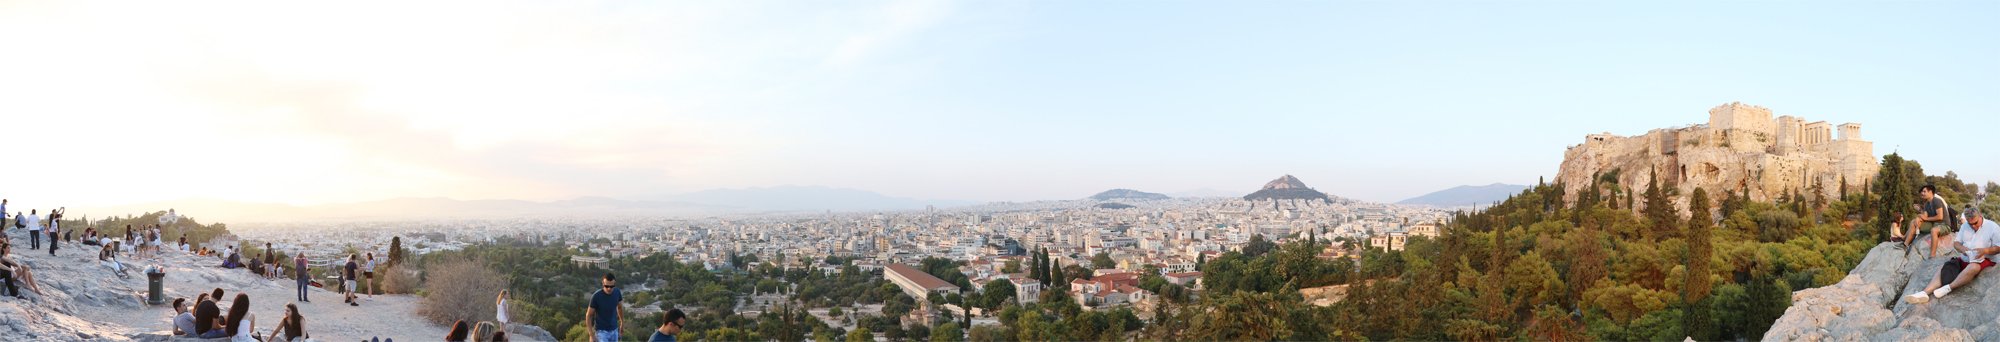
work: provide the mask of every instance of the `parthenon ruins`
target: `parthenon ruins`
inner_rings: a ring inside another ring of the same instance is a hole
[[[1675,128],[1655,129],[1642,135],[1629,137],[1607,133],[1587,135],[1584,143],[1568,147],[1556,181],[1565,184],[1566,200],[1571,201],[1590,184],[1591,176],[1619,169],[1618,186],[1641,192],[1656,174],[1664,187],[1677,187],[1683,191],[1673,201],[1685,216],[1686,196],[1696,186],[1718,194],[1722,190],[1747,192],[1754,200],[1766,200],[1795,193],[1811,196],[1811,191],[1820,191],[1830,198],[1836,197],[1842,181],[1857,189],[1869,183],[1880,167],[1871,142],[1861,139],[1859,123],[1845,123],[1837,126],[1838,132],[1826,121],[1809,122],[1801,117],[1779,116],[1774,119],[1770,109],[1738,103],[1729,103],[1710,109],[1707,123]]]

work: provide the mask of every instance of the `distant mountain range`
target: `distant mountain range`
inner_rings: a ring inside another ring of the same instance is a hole
[[[1168,195],[1138,191],[1129,189],[1111,189],[1086,198],[1087,199],[1106,201],[1121,199],[1156,200],[1171,199]]]
[[[869,191],[819,186],[782,185],[768,188],[754,187],[742,189],[715,189],[665,197],[672,200],[735,207],[775,210],[889,210],[922,209],[927,205],[941,208],[945,207],[978,204],[982,202],[950,200],[919,200],[911,198],[892,197]]]
[[[1481,186],[1473,186],[1467,185],[1454,187],[1394,203],[1396,204],[1450,206],[1485,205],[1506,199],[1510,195],[1518,194],[1529,187],[1524,185],[1514,185],[1498,183]]]

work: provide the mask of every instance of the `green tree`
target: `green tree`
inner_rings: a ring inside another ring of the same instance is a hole
[[[955,322],[951,323],[946,323],[941,325],[937,328],[932,330],[930,334],[930,341],[935,342],[960,342],[965,340],[963,331],[958,323]]]
[[[1679,227],[1678,216],[1671,203],[1665,190],[1660,187],[1660,182],[1655,171],[1649,181],[1648,186],[1644,194],[1645,206],[1644,213],[1654,223],[1647,235],[1657,239],[1661,239],[1679,237],[1676,231]]]
[[[883,337],[893,342],[897,342],[904,341],[907,337],[907,332],[899,322],[898,324],[891,324],[885,332]]]
[[[1691,219],[1688,223],[1688,264],[1687,278],[1684,282],[1682,296],[1686,305],[1682,317],[1682,330],[1687,336],[1700,341],[1714,340],[1718,338],[1712,317],[1712,301],[1709,297],[1712,291],[1712,246],[1711,233],[1713,221],[1709,211],[1711,207],[1708,195],[1703,189],[1697,188],[1693,191],[1690,203]]]
[[[869,329],[863,327],[848,332],[845,337],[847,342],[875,342],[873,334]]]
[[[392,267],[400,265],[404,258],[405,252],[400,240],[400,236],[392,236],[392,240],[389,247],[387,266]]]
[[[1906,219],[1914,217],[1911,204],[1915,203],[1914,192],[1908,182],[1904,181],[1904,159],[1896,152],[1883,157],[1882,167],[1879,171],[1873,186],[1874,192],[1880,195],[1879,211],[1876,230],[1876,241],[1884,241],[1888,239],[1888,229],[1897,213],[1904,214]]]
[[[1251,234],[1250,240],[1241,248],[1244,255],[1252,257],[1257,257],[1269,252],[1276,247],[1274,244],[1264,239],[1261,234]]]
[[[913,323],[905,328],[906,332],[905,334],[909,339],[919,341],[927,341],[932,335],[931,329],[927,326],[922,324]]]
[[[1094,268],[1099,269],[1108,269],[1116,267],[1116,262],[1111,258],[1107,252],[1099,252],[1090,259]]]
[[[984,307],[990,310],[998,309],[1004,306],[1012,298],[1016,295],[1017,290],[1011,281],[1002,279],[990,281],[982,288]]]

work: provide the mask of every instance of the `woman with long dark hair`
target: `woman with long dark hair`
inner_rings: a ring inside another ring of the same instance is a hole
[[[226,335],[230,337],[232,342],[259,342],[254,336],[255,318],[250,312],[250,300],[247,294],[239,293],[235,298],[226,319]]]
[[[11,244],[0,243],[0,268],[8,271],[11,281],[18,282],[20,286],[40,295],[44,295],[36,281],[29,265],[18,262],[7,256],[11,251]],[[19,297],[18,290],[14,290],[14,295]]]
[[[309,338],[309,334],[305,333],[302,326],[302,322],[303,318],[298,309],[296,303],[288,303],[286,306],[286,312],[282,319],[270,335],[271,342],[294,341],[302,341],[302,338]]]

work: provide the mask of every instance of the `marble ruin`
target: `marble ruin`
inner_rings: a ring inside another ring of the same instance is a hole
[[[1656,129],[1639,136],[1626,137],[1607,133],[1587,135],[1584,143],[1567,148],[1557,179],[1565,185],[1566,201],[1572,201],[1591,184],[1591,177],[1618,169],[1618,186],[1633,191],[1643,191],[1654,176],[1660,177],[1662,188],[1675,187],[1682,191],[1673,200],[1677,209],[1687,216],[1687,195],[1697,186],[1720,196],[1720,190],[1743,191],[1755,200],[1766,201],[1796,193],[1810,197],[1817,190],[1831,198],[1836,197],[1843,181],[1855,190],[1870,182],[1880,167],[1871,143],[1861,139],[1859,123],[1847,123],[1832,127],[1827,121],[1808,122],[1802,117],[1779,116],[1774,119],[1770,109],[1738,103],[1722,104],[1710,110],[1708,123],[1674,128]]]

